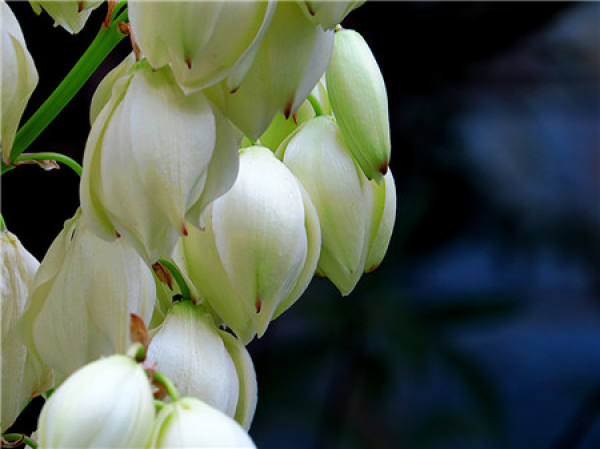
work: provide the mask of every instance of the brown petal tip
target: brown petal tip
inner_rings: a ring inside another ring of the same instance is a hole
[[[139,343],[143,345],[146,350],[147,350],[149,342],[147,329],[144,322],[141,317],[134,313],[130,313],[130,338],[133,343]]]
[[[188,236],[188,231],[184,222],[182,222],[182,232],[184,236]]]
[[[190,69],[192,68],[192,62],[190,58],[188,57],[186,57],[185,60],[186,66],[187,66],[189,70]]]
[[[230,89],[230,94],[234,94],[235,93],[239,90],[239,86],[237,87],[236,87],[231,90]]]
[[[171,274],[167,268],[160,262],[157,262],[152,265],[152,268],[159,280],[164,283],[168,286],[170,290],[173,290],[173,280]]]
[[[383,175],[386,175],[387,172],[389,167],[389,161],[386,161],[379,169],[378,171]]]
[[[255,303],[256,308],[256,312],[257,314],[260,313],[262,306],[262,301],[260,297],[256,299],[256,305]]]
[[[293,104],[294,99],[293,97],[289,99],[285,106],[284,111],[284,115],[286,120],[289,119],[290,115],[291,115],[291,111]]]

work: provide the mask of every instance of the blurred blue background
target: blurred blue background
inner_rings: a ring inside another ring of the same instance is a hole
[[[315,279],[301,301],[272,324],[266,336],[248,347],[255,361],[259,385],[259,404],[251,433],[259,448],[461,448],[563,449],[600,447],[600,3],[454,3],[368,2],[342,23],[361,32],[373,49],[386,81],[389,97],[392,143],[392,169],[397,183],[398,203],[396,226],[387,257],[377,271],[364,277],[351,295],[342,299],[329,281]],[[45,173],[33,167],[24,167],[2,178],[3,213],[9,227],[39,259],[78,205],[77,178],[67,170]],[[73,38],[61,29],[51,29],[48,16],[35,17],[26,3],[11,5],[20,20],[41,80],[25,116],[29,116],[48,95],[90,42],[104,13],[96,12],[85,32]],[[87,108],[97,82],[129,51],[125,41],[54,124],[33,144],[31,151],[62,151],[80,160],[89,128]],[[32,426],[24,418],[16,427]]]

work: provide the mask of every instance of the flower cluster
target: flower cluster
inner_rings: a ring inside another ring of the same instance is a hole
[[[8,232],[2,234],[2,309],[3,315],[2,432],[14,421],[27,399],[55,386],[40,415],[38,435],[41,447],[255,447],[247,434],[257,403],[257,377],[245,344],[265,333],[270,323],[300,299],[315,274],[329,278],[343,295],[349,295],[365,272],[373,271],[383,260],[391,237],[396,211],[396,192],[389,165],[390,143],[386,90],[379,68],[365,40],[356,32],[337,25],[362,2],[133,2],[127,4],[128,23],[121,28],[131,34],[133,52],[107,75],[96,89],[90,108],[91,128],[85,149],[80,191],[81,207],[67,222],[39,265]],[[3,2],[2,94],[2,135],[2,155],[8,165],[19,119],[38,78],[16,19]],[[42,8],[70,33],[77,33],[100,2],[65,2],[61,4],[30,2],[38,14]],[[171,394],[171,401],[153,403],[153,397],[164,398],[153,377],[169,379],[185,397]],[[114,17],[111,2],[107,18]]]

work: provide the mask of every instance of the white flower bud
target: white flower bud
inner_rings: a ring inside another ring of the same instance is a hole
[[[144,448],[152,435],[155,413],[151,387],[143,367],[127,357],[120,355],[115,355],[88,364],[71,375],[52,395],[44,405],[38,423],[39,449],[72,448],[106,449],[111,448]]]
[[[29,349],[55,370],[57,379],[61,380],[86,363],[99,357],[116,353],[125,353],[131,343],[129,334],[130,312],[142,317],[147,326],[151,317],[156,295],[154,280],[149,268],[130,245],[122,239],[107,243],[95,235],[79,212],[74,217],[66,222],[64,228],[52,244],[43,260],[31,286],[30,304],[20,322],[21,332]]]
[[[182,395],[195,397],[216,408],[231,417],[239,418],[240,424],[249,426],[256,404],[256,378],[251,360],[245,348],[231,335],[219,330],[216,326],[210,314],[203,305],[196,306],[190,301],[182,301],[173,305],[149,345],[147,358],[156,364],[158,370],[172,381]],[[255,392],[248,405],[247,401],[247,391]],[[246,353],[240,357],[240,352]]]
[[[143,60],[133,72],[117,80],[113,85],[111,97],[94,121],[86,147],[80,191],[83,212],[97,234],[110,241],[119,233],[130,241],[149,264],[171,253],[178,237],[187,233],[184,218],[198,226],[200,214],[207,204],[229,189],[236,177],[238,166],[237,145],[241,137],[220,113],[200,92],[186,96],[178,87],[168,67],[154,71]]]
[[[31,398],[42,393],[51,386],[52,375],[50,369],[38,361],[27,349],[20,339],[17,330],[17,322],[26,306],[30,284],[40,264],[23,246],[15,235],[7,231],[0,231],[0,292],[2,325],[1,326],[1,351],[0,356],[1,378],[1,388],[0,392],[1,406],[0,425],[2,433],[11,425]]]
[[[257,334],[263,336],[269,322],[291,306],[306,288],[314,273],[321,245],[318,218],[310,199],[292,173],[265,147],[248,147],[241,152],[239,175],[232,189],[210,205],[204,215],[204,231],[192,229],[188,237],[181,240],[183,259],[182,264],[199,292],[242,341],[246,344]]]
[[[385,178],[386,182],[380,186],[368,180],[356,165],[345,146],[340,130],[331,117],[321,116],[308,121],[288,140],[284,141],[276,153],[303,184],[317,210],[321,227],[322,245],[318,268],[318,272],[328,277],[345,297],[352,291],[365,270],[375,268],[367,263],[378,264],[384,256],[389,240],[395,214],[395,189],[391,175]]]
[[[1,0],[0,5],[2,43],[0,88],[1,98],[0,139],[2,150],[2,158],[7,164],[10,159],[10,154],[17,129],[26,105],[38,82],[38,74],[31,56],[27,48],[22,31],[17,20],[12,11],[5,2]]]
[[[82,30],[92,11],[102,4],[101,0],[91,1],[88,0],[84,1],[67,0],[57,1],[36,1],[30,0],[30,4],[36,15],[40,15],[43,9],[53,18],[55,27],[60,26],[72,34],[77,34]]]
[[[274,2],[256,1],[232,2],[157,2],[137,1],[130,3],[128,7],[130,23],[137,43],[145,56],[153,67],[158,68],[168,64],[172,67],[175,78],[186,93],[196,91],[216,83],[227,77],[225,83],[230,90],[238,87],[252,63],[265,32],[271,20],[275,6]]]
[[[229,417],[218,410],[197,399],[186,397],[164,407],[158,415],[151,442],[151,447],[157,449],[187,448],[191,449],[212,448],[242,448],[257,449],[248,435],[240,425]]]
[[[326,75],[327,88],[333,111],[343,135],[346,146],[367,177],[380,182],[387,171],[390,157],[390,139],[387,95],[384,81],[376,61],[368,45],[358,32],[351,30],[341,30],[335,33],[335,44]]]
[[[297,0],[297,2],[300,7],[305,13],[308,18],[315,24],[319,24],[325,29],[332,29],[344,19],[350,12],[363,4],[367,0],[357,1],[329,0],[305,1]]]
[[[323,31],[321,27],[313,25],[293,2],[278,2],[274,16],[261,44],[253,63],[239,88],[232,91],[227,84],[222,82],[208,89],[206,94],[244,134],[256,141],[267,129],[277,112],[282,112],[287,119],[299,108],[325,71],[332,51],[334,38],[332,31]]]

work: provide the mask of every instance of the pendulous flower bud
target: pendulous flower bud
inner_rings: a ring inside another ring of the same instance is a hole
[[[92,449],[123,448],[144,448],[152,435],[155,415],[152,390],[144,369],[130,358],[120,355],[113,356],[95,361],[83,367],[71,375],[49,398],[42,409],[38,425],[39,449],[66,448],[88,448]]]
[[[138,1],[129,3],[128,9],[130,22],[135,39],[143,54],[155,69],[170,64],[176,79],[184,91],[188,93],[202,89],[225,79],[229,90],[238,87],[253,61],[259,46],[271,20],[275,6],[274,2],[258,1],[230,2],[157,2]]]
[[[326,83],[333,111],[344,138],[345,145],[367,177],[380,182],[387,171],[390,157],[390,140],[387,95],[384,81],[376,61],[368,45],[358,32],[343,29],[336,32],[333,52],[326,73]]]
[[[294,2],[278,2],[270,25],[259,48],[253,63],[238,89],[231,90],[227,84],[222,82],[207,89],[206,94],[243,133],[255,141],[262,135],[279,111],[288,119],[302,104],[325,71],[333,48],[333,33],[311,23]]]
[[[239,424],[223,413],[207,404],[195,398],[184,397],[171,404],[167,404],[158,414],[151,441],[151,447],[157,449],[185,448],[189,449],[214,448],[240,448],[257,449],[249,436]]]
[[[5,163],[10,163],[10,154],[18,126],[28,101],[38,82],[38,74],[31,56],[27,48],[22,31],[17,20],[9,6],[2,0],[0,6],[2,43],[0,89],[1,96],[0,135],[0,143],[2,151],[2,158]]]
[[[65,222],[64,228],[51,245],[32,283],[30,294],[30,303],[20,322],[21,333],[30,350],[55,370],[56,378],[60,381],[86,363],[99,357],[119,353],[125,353],[131,343],[129,331],[130,312],[140,316],[147,326],[151,317],[156,295],[153,276],[149,268],[130,245],[123,239],[107,242],[97,237],[90,229],[84,218],[78,210],[75,217]]]
[[[77,1],[73,0],[51,1],[36,1],[30,0],[30,4],[36,15],[40,15],[43,9],[53,18],[55,27],[60,26],[72,34],[77,34],[82,30],[90,15],[93,10],[100,6],[103,2],[99,0],[93,1]]]
[[[191,229],[188,237],[180,240],[178,257],[199,292],[226,323],[245,344],[256,335],[262,336],[270,322],[293,304],[307,287],[314,273],[321,244],[318,217],[308,196],[296,178],[267,148],[254,146],[241,150],[239,175],[232,189],[209,206],[204,215],[204,231]]]
[[[235,180],[238,168],[238,144],[241,137],[217,109],[199,92],[186,96],[177,85],[168,66],[155,71],[145,61],[141,61],[123,77],[114,82],[110,99],[101,109],[94,121],[86,146],[80,192],[83,213],[97,234],[108,241],[121,234],[131,242],[148,264],[152,264],[162,256],[168,256],[172,251],[179,235],[187,235],[185,219],[197,226],[201,212],[208,203],[228,190]],[[102,104],[102,93],[98,103]]]
[[[381,185],[367,179],[355,163],[346,147],[340,130],[331,117],[321,116],[308,121],[289,139],[283,142],[276,154],[301,182],[308,193],[318,213],[322,236],[322,245],[318,268],[318,272],[330,279],[345,297],[352,291],[365,270],[372,271],[381,261],[387,250],[395,217],[395,187],[391,173],[385,176]]]
[[[31,282],[39,266],[39,262],[26,250],[15,235],[3,229],[0,233],[0,293],[2,325],[0,326],[1,332],[1,351],[0,355],[1,379],[1,388],[0,392],[1,402],[0,427],[3,433],[12,424],[30,399],[42,393],[51,386],[52,374],[49,368],[44,365],[30,353],[20,339],[17,330],[17,322],[26,306]]]
[[[216,408],[236,420],[247,429],[252,421],[257,399],[257,388],[255,372],[251,359],[244,346],[232,335],[218,329],[210,313],[201,305],[195,305],[190,301],[181,301],[173,305],[149,345],[147,358],[156,364],[158,370],[172,381],[182,395],[195,397]]]
[[[325,30],[332,29],[344,19],[350,12],[363,4],[367,0],[357,1],[329,0],[305,1],[297,0],[297,4],[314,24],[320,24]]]

